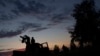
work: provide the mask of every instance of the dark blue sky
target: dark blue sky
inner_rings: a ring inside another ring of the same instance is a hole
[[[46,41],[48,42],[50,47],[51,47],[56,44],[60,46],[61,45],[66,44],[64,45],[68,45],[68,44],[70,40],[70,35],[68,33],[68,29],[74,25],[75,21],[71,15],[72,12],[74,8],[74,5],[81,2],[83,0],[0,0],[0,51],[9,50],[15,48],[15,49],[20,48],[20,45],[22,49],[25,45],[22,45],[19,40],[20,39],[19,37],[20,35],[24,35],[26,34],[30,36],[34,36],[36,40],[36,41],[41,43]],[[96,2],[96,8],[98,9],[100,8],[99,4],[100,6],[100,0],[95,0]]]

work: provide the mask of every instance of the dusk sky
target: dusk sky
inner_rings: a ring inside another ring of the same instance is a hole
[[[68,33],[68,29],[73,28],[74,24],[75,26],[75,21],[71,15],[72,12],[74,8],[74,5],[81,2],[83,0],[0,0],[0,52],[10,51],[11,50],[25,48],[25,44],[22,44],[20,40],[21,40],[19,36],[27,35],[31,37],[33,36],[35,38],[36,42],[42,43],[44,42],[48,42],[50,48],[53,48],[55,44],[60,46],[61,47],[64,43],[64,45],[69,46],[70,40],[70,34]],[[100,0],[95,0],[96,4],[97,11],[99,8],[100,10]]]

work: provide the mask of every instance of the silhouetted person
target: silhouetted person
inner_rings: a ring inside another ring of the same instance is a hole
[[[31,49],[30,46],[31,48],[30,44],[31,45],[30,41],[30,37],[26,35],[22,36],[20,36],[22,39],[22,43],[25,43],[26,44],[26,48],[25,49],[26,55],[30,55],[31,50],[30,52]]]
[[[32,36],[31,43],[32,44],[36,43],[35,42],[34,36],[33,38]]]
[[[25,43],[26,45],[26,51],[29,51],[30,45],[30,37],[26,35],[22,36],[20,36],[22,39],[22,43]]]

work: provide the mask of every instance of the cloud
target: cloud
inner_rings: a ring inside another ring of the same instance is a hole
[[[1,4],[4,8],[6,6],[4,2],[2,1],[4,0],[0,0],[0,6]]]
[[[1,30],[0,33],[0,38],[11,37],[18,35],[22,33],[22,30],[10,31],[5,31]]]
[[[33,23],[23,22],[22,23],[21,29],[22,27],[23,29],[24,30],[31,29],[31,32],[36,32],[41,31],[49,28],[45,26],[44,27],[40,24]]]
[[[47,9],[46,10],[46,6],[42,3],[37,1],[37,2],[33,0],[27,0],[29,1],[25,0],[0,0],[0,21],[11,20],[15,18],[24,14],[28,14],[33,13],[34,14],[45,13]],[[4,6],[5,6],[5,7],[4,8]]]
[[[39,13],[44,12],[45,8],[46,8],[44,4],[37,2],[33,1],[29,1],[28,3],[29,9],[30,10],[36,13]]]
[[[19,15],[19,11],[14,9],[10,11],[17,15]]]
[[[22,26],[19,28],[22,28],[25,32],[25,30],[33,28],[33,29],[36,28],[41,27],[41,25],[39,24],[26,22],[21,22]]]
[[[36,32],[41,31],[49,28],[46,27],[41,27],[31,30],[31,32],[35,31]]]
[[[29,13],[28,8],[29,7],[27,7],[23,4],[19,1],[21,0],[17,0],[14,2],[20,12],[25,13]]]
[[[19,12],[24,13],[32,13],[30,12],[40,13],[44,11],[45,9],[45,5],[41,3],[29,0],[30,1],[22,1],[26,3],[22,3],[20,0],[16,0],[14,3],[16,6]],[[17,10],[13,10],[16,11],[17,13]]]
[[[12,20],[13,16],[4,14],[0,14],[0,21],[3,21]]]
[[[0,8],[0,38],[11,37],[21,34],[24,32],[25,32],[30,29],[31,30],[36,32],[37,31],[41,31],[47,29],[56,25],[63,22],[64,21],[68,19],[68,12],[65,12],[66,8],[65,10],[65,6],[67,8],[69,5],[66,4],[66,0],[60,1],[62,0],[54,0],[56,1],[52,0],[53,1],[49,0],[0,0],[1,1],[3,1],[0,3],[4,3],[6,6],[7,7],[2,7],[4,6],[0,5],[1,10]]]
[[[3,30],[5,29],[1,30],[0,31],[0,38],[10,38],[17,35],[21,34],[29,29],[31,29],[33,31],[40,31],[48,28],[44,28],[40,25],[42,24],[33,23],[25,22],[21,22],[19,27],[17,29],[13,30]]]
[[[63,14],[58,14],[53,16],[51,20],[53,23],[60,23],[64,20],[68,19],[68,15],[64,13],[65,14],[61,13]]]
[[[13,50],[13,48],[10,48],[6,49],[0,49],[0,52],[9,51]]]

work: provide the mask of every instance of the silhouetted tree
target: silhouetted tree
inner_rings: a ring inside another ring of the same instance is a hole
[[[74,41],[71,41],[72,45],[74,45],[73,42],[77,42],[75,41],[79,42],[79,48],[82,49],[86,46],[89,46],[87,45],[92,46],[93,46],[93,47],[97,45],[98,37],[99,36],[100,36],[99,34],[100,32],[98,28],[98,20],[100,16],[99,15],[98,10],[97,12],[95,8],[95,4],[94,0],[83,0],[83,2],[79,4],[75,5],[75,8],[73,14],[72,14],[76,21],[75,27],[74,30],[70,32],[72,35],[72,40]]]
[[[75,38],[72,38],[70,44],[70,49],[71,51],[76,50],[77,46],[75,44]]]
[[[54,48],[54,54],[58,56],[60,51],[60,49],[58,45],[55,45]]]
[[[69,52],[69,48],[67,46],[63,45],[62,48],[63,51],[68,52]]]
[[[63,56],[67,56],[69,53],[69,48],[64,45],[62,47],[62,54]]]

